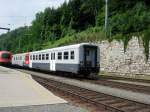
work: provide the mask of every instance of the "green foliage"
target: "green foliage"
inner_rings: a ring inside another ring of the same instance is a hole
[[[138,2],[132,9],[128,10],[123,13],[118,13],[113,16],[110,20],[110,24],[112,29],[112,33],[114,34],[119,33],[128,34],[136,32],[140,32],[145,29],[147,29],[149,24],[150,24],[150,11],[147,9],[146,8],[145,4],[142,2]]]
[[[141,38],[143,39],[143,43],[145,50],[144,49],[146,57],[147,61],[148,60],[149,56],[149,48],[150,44],[149,46],[150,40],[150,27],[149,29],[144,31],[144,36]]]
[[[58,46],[67,45],[78,43],[85,42],[93,42],[98,41],[107,40],[106,35],[105,37],[105,32],[102,31],[102,28],[98,27],[94,27],[96,28],[90,28],[82,32],[74,34],[71,36],[65,36],[64,38],[58,39],[60,40],[53,42],[55,43],[49,42],[48,42],[42,46],[44,50],[45,49],[50,48]]]

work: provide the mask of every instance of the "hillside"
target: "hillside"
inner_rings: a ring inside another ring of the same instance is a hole
[[[0,50],[8,50],[14,52],[14,53],[30,51],[48,48],[62,45],[67,44],[77,43],[81,42],[98,41],[106,39],[110,41],[114,39],[124,41],[125,48],[132,35],[141,37],[143,39],[145,50],[146,56],[148,57],[149,52],[148,48],[150,39],[150,0],[122,0],[124,1],[118,0],[109,0],[108,6],[109,8],[109,17],[108,22],[109,20],[108,32],[109,33],[105,34],[104,26],[105,12],[105,0],[70,0],[69,3],[65,3],[60,7],[56,9],[52,8],[46,8],[44,12],[40,12],[36,14],[36,19],[33,21],[31,26],[27,27],[22,27],[0,36]]]

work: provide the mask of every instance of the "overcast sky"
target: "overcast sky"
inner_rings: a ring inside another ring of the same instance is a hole
[[[30,25],[32,20],[35,18],[35,14],[40,11],[45,11],[43,10],[47,7],[55,7],[55,8],[59,6],[65,1],[68,1],[66,0],[0,0],[0,27],[8,27],[12,29],[18,28],[18,27],[26,25]],[[0,34],[4,33],[7,31],[1,30],[0,29]]]

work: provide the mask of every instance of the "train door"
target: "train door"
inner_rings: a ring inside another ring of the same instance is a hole
[[[92,68],[96,67],[97,59],[97,47],[92,47],[94,46],[90,47],[92,46],[86,46],[84,50],[84,55],[85,53],[84,58],[84,63],[85,67],[92,67]]]
[[[56,55],[53,51],[51,54],[50,65],[50,69],[51,71],[55,71],[55,61],[56,57],[54,56]]]
[[[30,58],[29,61],[30,59],[29,68],[32,68],[32,60],[33,58],[31,54],[29,57]]]

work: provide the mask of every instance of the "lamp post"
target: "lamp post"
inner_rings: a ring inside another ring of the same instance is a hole
[[[108,0],[105,0],[105,30],[107,34],[108,28]]]

